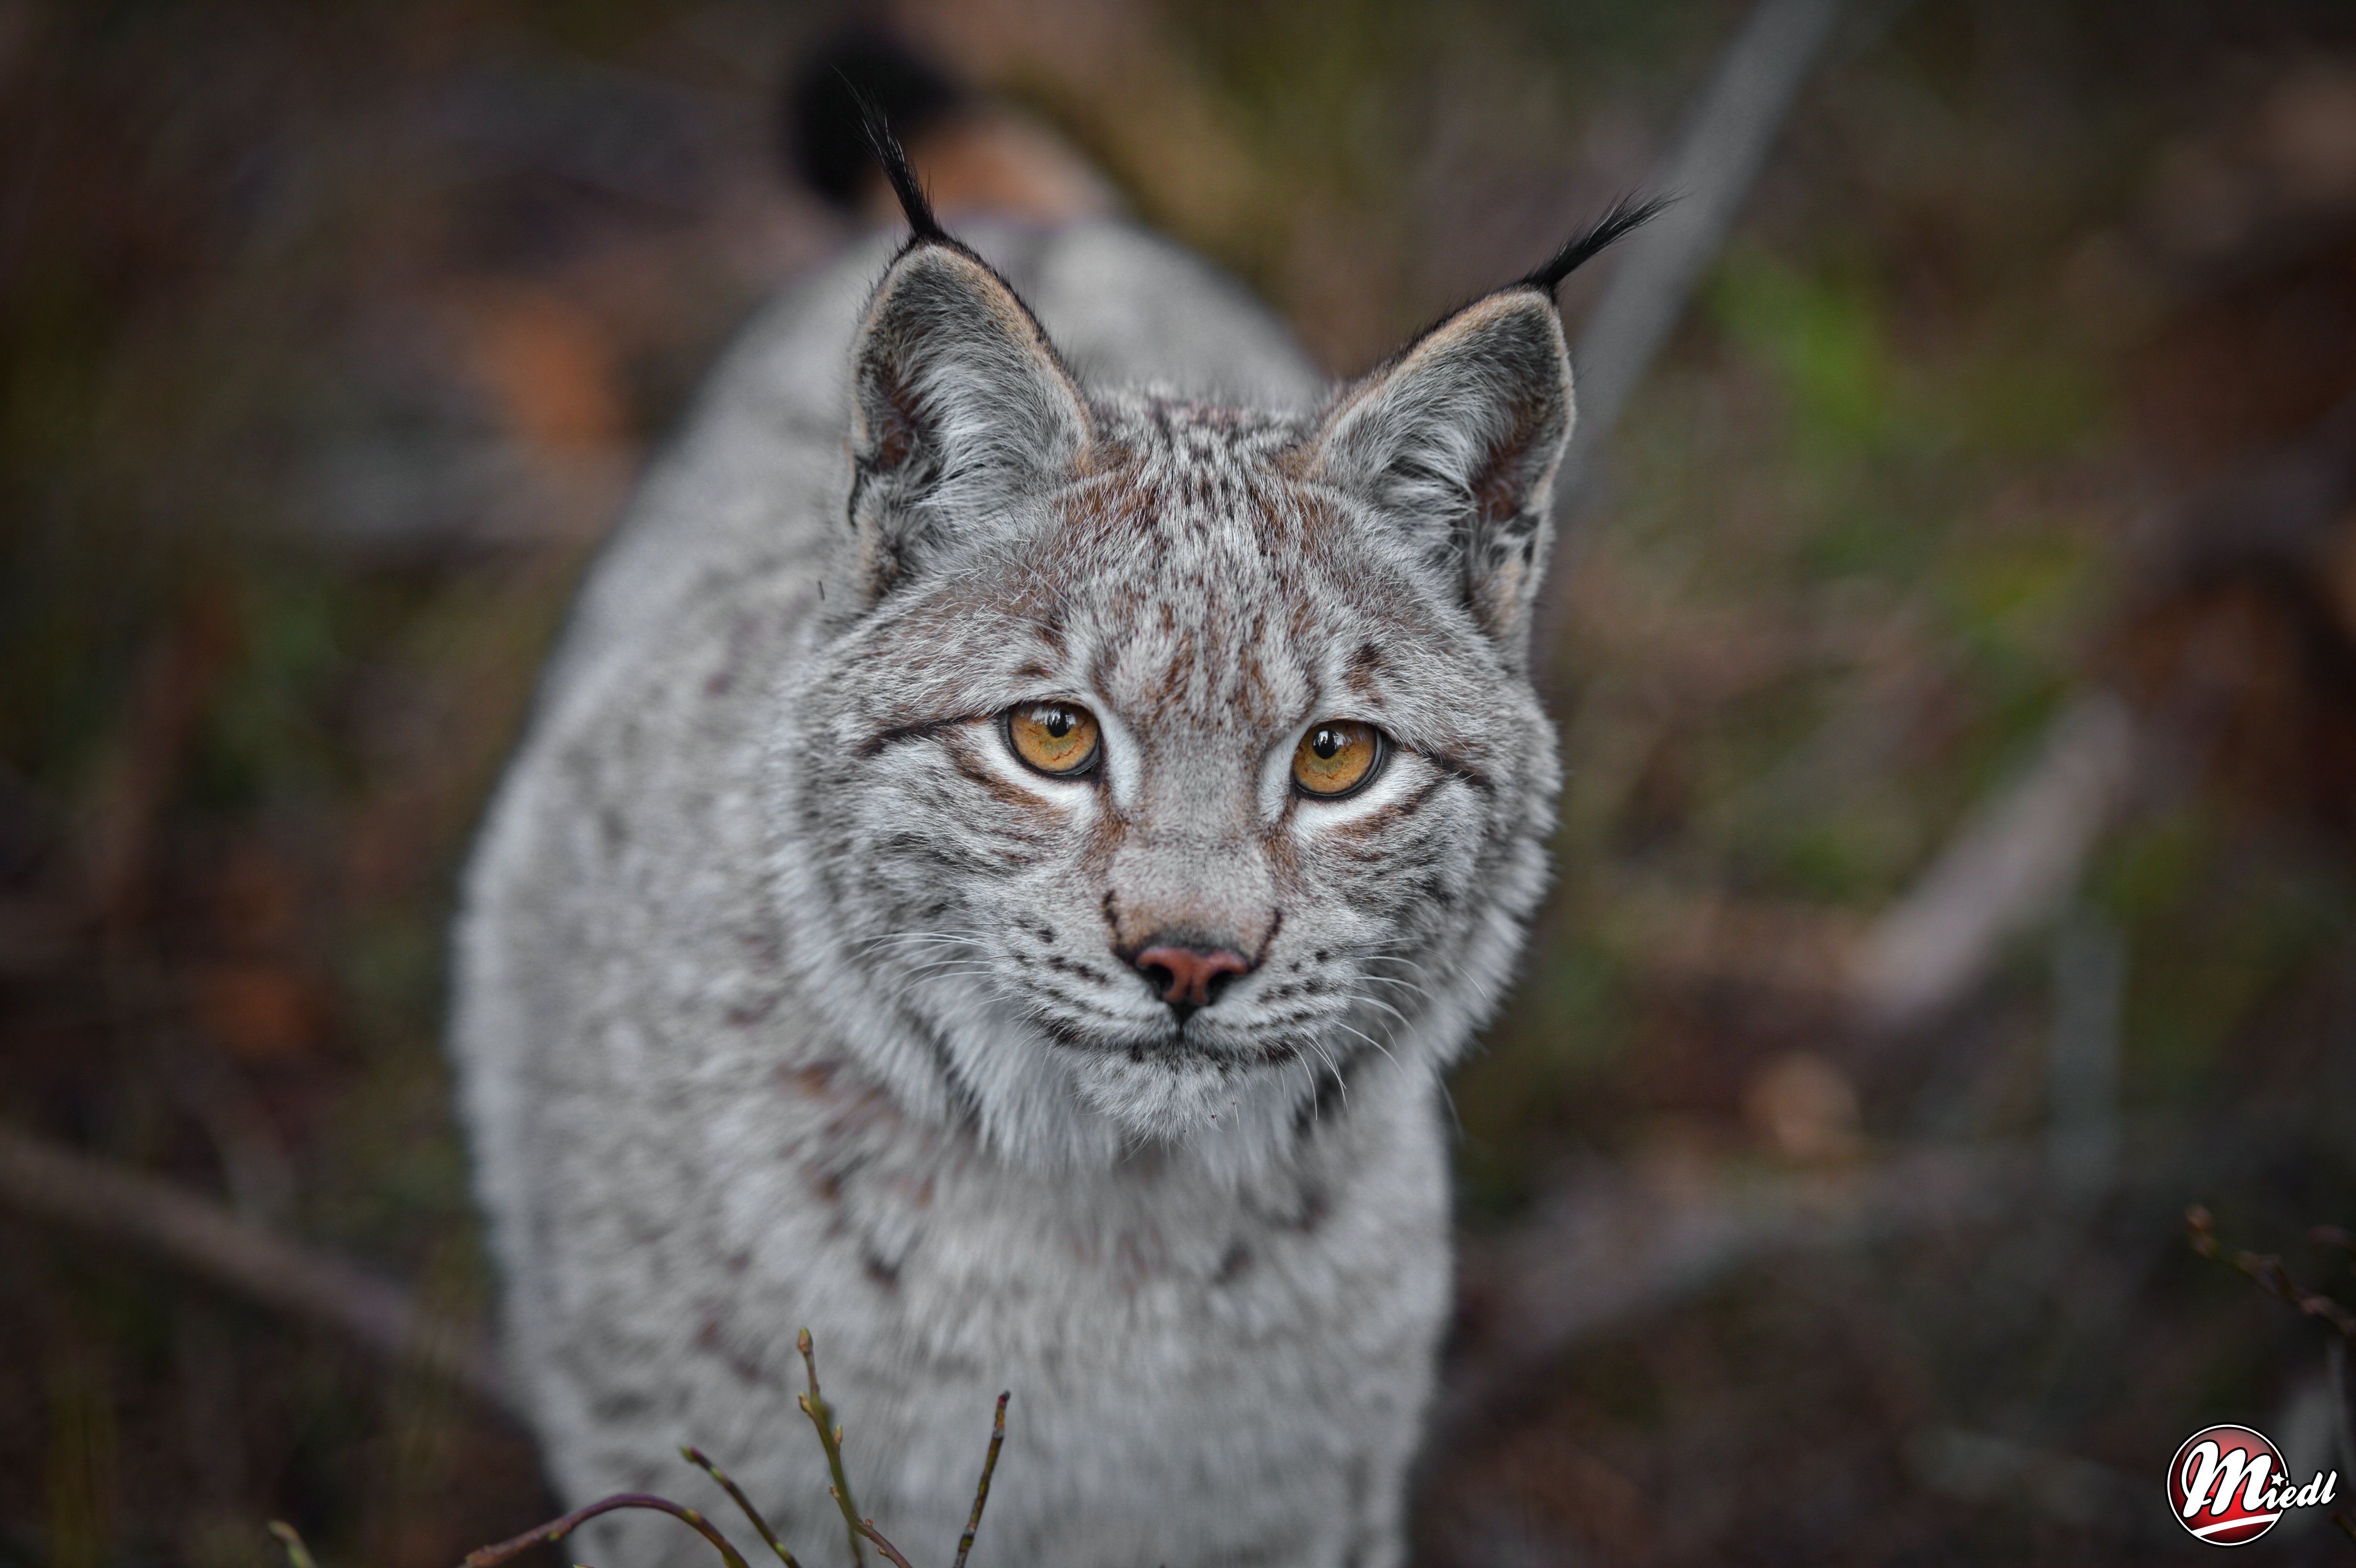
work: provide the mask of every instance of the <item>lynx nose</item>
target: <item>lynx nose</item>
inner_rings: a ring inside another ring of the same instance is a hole
[[[1226,948],[1213,949],[1162,942],[1144,948],[1134,955],[1132,963],[1182,1015],[1211,1002],[1229,976],[1247,973],[1254,965],[1240,954]]]

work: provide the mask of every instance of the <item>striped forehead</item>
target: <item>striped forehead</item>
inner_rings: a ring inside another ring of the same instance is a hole
[[[1091,685],[1138,721],[1217,727],[1288,722],[1308,698],[1316,664],[1311,586],[1317,517],[1280,460],[1300,437],[1297,426],[1268,416],[1178,402],[1149,401],[1116,410],[1108,432],[1120,457],[1082,492],[1071,520],[1082,554],[1112,570],[1093,572],[1083,598]]]
[[[1300,441],[1306,428],[1300,421],[1284,415],[1176,400],[1145,397],[1119,400],[1098,408],[1102,433],[1126,462],[1154,475],[1198,474],[1267,465]]]

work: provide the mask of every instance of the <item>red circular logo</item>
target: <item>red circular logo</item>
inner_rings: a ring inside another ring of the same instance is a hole
[[[2220,1424],[2195,1434],[2179,1447],[2170,1468],[2168,1491],[2177,1518],[2191,1534],[2214,1545],[2243,1545],[2266,1533],[2280,1517],[2285,1482],[2282,1456],[2269,1440],[2251,1428]]]

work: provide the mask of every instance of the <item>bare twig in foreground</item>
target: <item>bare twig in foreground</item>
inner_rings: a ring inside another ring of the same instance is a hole
[[[584,1521],[605,1513],[629,1509],[666,1512],[694,1528],[720,1554],[725,1568],[748,1568],[742,1556],[699,1510],[648,1494],[621,1494],[598,1500],[507,1541],[476,1550],[464,1560],[463,1568],[495,1568],[534,1545],[562,1540]],[[680,1449],[683,1457],[703,1470],[739,1508],[786,1568],[798,1568],[798,1563],[744,1491],[701,1450],[690,1445]],[[979,1528],[1003,1437],[1008,1392],[998,1396],[991,1435],[968,1525],[958,1544],[954,1568],[963,1568]],[[857,1517],[839,1479],[827,1490],[847,1520],[855,1550],[862,1540],[872,1541],[894,1568],[914,1568],[909,1560],[880,1531],[872,1518]],[[826,1424],[831,1410],[819,1395],[810,1338],[806,1328],[797,1337],[809,1371],[811,1390],[802,1407],[814,1414],[833,1475],[840,1478],[840,1431]],[[288,1526],[273,1523],[272,1531],[287,1548],[290,1568],[315,1568],[298,1535]]]
[[[626,1510],[647,1510],[665,1513],[680,1520],[705,1538],[718,1552],[727,1568],[749,1568],[742,1556],[698,1510],[650,1494],[618,1494],[595,1501],[502,1542],[477,1549],[464,1559],[462,1568],[494,1568],[536,1545],[562,1540],[586,1520],[606,1513]]]
[[[300,1535],[291,1524],[282,1520],[271,1520],[267,1526],[268,1532],[280,1542],[285,1552],[291,1568],[316,1568],[316,1562]]]
[[[865,1557],[861,1545],[862,1523],[855,1509],[841,1456],[842,1428],[834,1422],[831,1406],[823,1399],[815,1368],[812,1336],[806,1327],[798,1331],[797,1345],[805,1363],[809,1391],[798,1398],[799,1407],[816,1426],[833,1481],[829,1492],[833,1496],[843,1517],[855,1566],[864,1568]]]
[[[854,1521],[853,1528],[855,1533],[873,1541],[885,1557],[897,1568],[913,1568],[908,1561],[876,1528],[872,1519],[864,1519]],[[830,1487],[830,1493],[841,1502],[841,1494],[835,1488]]]
[[[798,1562],[779,1540],[763,1515],[731,1477],[694,1445],[683,1445],[680,1451],[684,1457],[702,1469],[731,1499],[745,1515],[762,1539],[780,1560],[784,1568],[799,1568]]]
[[[2291,1305],[2305,1315],[2320,1318],[2351,1342],[2356,1342],[2356,1311],[2335,1299],[2306,1289],[2297,1283],[2279,1256],[2225,1247],[2216,1234],[2213,1218],[2204,1206],[2195,1205],[2187,1210],[2186,1223],[2190,1244],[2201,1256],[2226,1264],[2272,1295]],[[2319,1228],[2318,1241],[2338,1235],[2328,1228]]]
[[[214,1203],[158,1179],[118,1168],[15,1131],[0,1128],[0,1200],[43,1221],[69,1225],[112,1241],[135,1244],[254,1302],[336,1330],[388,1358],[411,1361],[451,1379],[489,1403],[505,1408],[506,1395],[488,1345],[470,1330],[426,1318],[402,1287],[257,1230]],[[584,1521],[607,1512],[635,1509],[669,1513],[705,1536],[729,1568],[749,1568],[743,1557],[698,1510],[651,1494],[621,1494],[598,1500],[508,1541],[479,1549],[466,1559],[466,1568],[494,1568],[534,1545],[562,1540]],[[911,1568],[905,1557],[853,1509],[842,1464],[841,1429],[820,1392],[810,1336],[806,1329],[797,1337],[810,1382],[800,1406],[817,1427],[854,1552],[863,1561],[862,1541],[872,1541],[896,1568]],[[962,1568],[976,1537],[1004,1437],[1008,1393],[1001,1393],[969,1522],[957,1545],[956,1568]],[[688,1446],[681,1455],[705,1471],[741,1509],[784,1568],[799,1565],[740,1487],[696,1447]],[[291,1526],[273,1521],[270,1530],[285,1549],[291,1568],[316,1568],[305,1545]]]
[[[952,1568],[963,1568],[976,1536],[989,1495],[991,1478],[1004,1437],[1004,1418],[1010,1393],[1004,1391],[998,1396],[991,1434],[968,1524],[958,1541]],[[913,1568],[908,1560],[879,1531],[873,1518],[856,1520],[852,1529],[875,1544],[880,1552],[897,1568]],[[830,1492],[841,1506],[849,1507],[842,1493],[831,1487]],[[807,1346],[807,1332],[802,1336]]]
[[[991,1435],[968,1525],[959,1541],[952,1568],[965,1568],[967,1557],[974,1541],[988,1497],[992,1475],[1004,1439],[1005,1415],[1010,1392],[1001,1392],[997,1400]]]
[[[448,1378],[493,1406],[510,1408],[492,1349],[478,1332],[422,1314],[406,1288],[248,1225],[221,1206],[161,1180],[99,1160],[11,1129],[0,1128],[0,1201],[36,1218],[138,1247],[253,1302],[338,1332],[387,1359],[418,1365]]]

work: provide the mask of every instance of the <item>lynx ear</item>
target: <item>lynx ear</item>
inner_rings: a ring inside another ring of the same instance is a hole
[[[1550,298],[1529,286],[1489,295],[1443,322],[1390,363],[1347,390],[1330,411],[1312,443],[1310,475],[1363,497],[1408,536],[1434,567],[1460,577],[1468,608],[1491,637],[1518,651],[1551,538],[1551,485],[1574,422],[1571,373],[1561,323]]]
[[[932,557],[1004,525],[1012,508],[1069,473],[1091,442],[1091,422],[1084,399],[1026,306],[991,270],[955,243],[918,240],[897,258],[874,292],[856,337],[853,355],[851,450],[854,472],[849,511],[857,543],[859,572],[869,600],[880,597]]]

